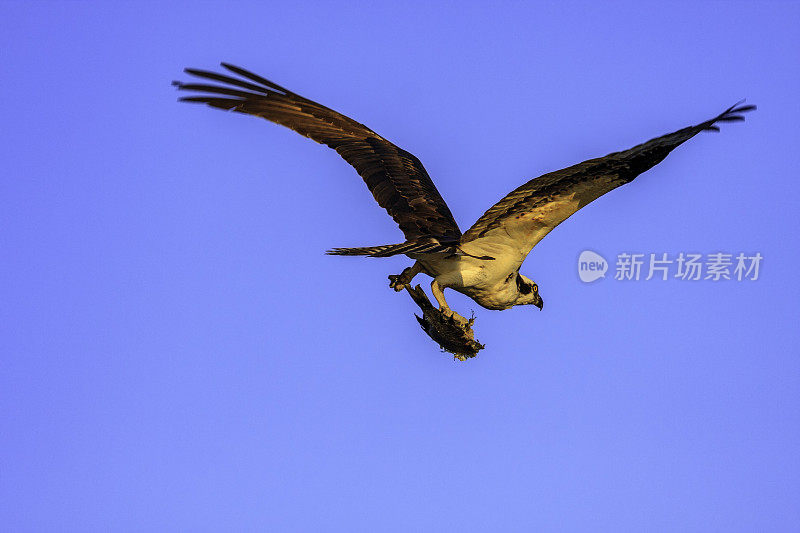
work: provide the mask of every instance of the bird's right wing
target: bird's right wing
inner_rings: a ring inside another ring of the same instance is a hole
[[[614,153],[540,176],[515,189],[484,213],[462,237],[462,248],[484,253],[495,249],[514,256],[514,266],[518,268],[532,248],[554,228],[587,204],[617,187],[631,181],[637,176],[660,162],[674,149],[703,130],[720,131],[714,123],[745,120],[741,113],[756,109],[753,105],[739,106],[740,102],[712,119],[651,140],[625,151]]]
[[[261,117],[289,128],[335,150],[356,169],[377,201],[395,220],[406,237],[406,251],[428,251],[440,248],[446,249],[458,243],[461,233],[448,207],[421,163],[414,155],[396,146],[365,126],[339,113],[279,86],[255,74],[230,64],[222,63],[223,68],[241,77],[188,68],[184,71],[190,75],[224,84],[172,82],[179,89],[197,92],[201,95],[182,97],[181,101],[203,103],[213,107]]]

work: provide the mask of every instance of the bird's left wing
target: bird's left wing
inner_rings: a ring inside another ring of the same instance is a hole
[[[241,78],[207,71],[187,68],[185,73],[222,84],[172,82],[177,88],[202,94],[180,98],[181,101],[201,103],[214,107],[261,117],[289,128],[319,143],[324,144],[335,150],[356,169],[377,201],[395,220],[406,237],[403,251],[449,247],[457,244],[461,233],[449,209],[420,161],[412,154],[398,147],[362,124],[331,109],[301,96],[246,70],[223,62],[223,67]]]
[[[740,106],[740,102],[712,119],[651,140],[625,151],[613,153],[603,157],[589,160],[570,167],[543,175],[528,182],[511,192],[482,215],[461,238],[462,247],[485,252],[495,249],[509,251],[516,256],[515,266],[519,266],[534,246],[555,227],[584,206],[613,189],[631,181],[637,176],[660,162],[676,147],[704,130],[720,131],[714,123],[745,120],[741,113],[756,109],[753,105]]]

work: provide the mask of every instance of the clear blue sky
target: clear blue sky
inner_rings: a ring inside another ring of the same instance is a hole
[[[800,525],[800,364],[798,320],[800,117],[800,4],[795,2],[607,3],[298,3],[136,3],[0,2],[0,255],[0,525],[9,531],[797,531]],[[411,263],[405,257],[377,260],[323,256],[326,248],[399,242],[401,235],[351,168],[330,150],[265,121],[177,103],[171,80],[184,79],[182,67],[214,68],[220,60],[240,64],[368,125],[422,160],[464,230],[497,199],[530,178],[707,119],[744,96],[760,107],[744,123],[724,124],[722,133],[699,135],[641,178],[592,204],[549,235],[531,254],[522,271],[538,282],[547,305],[491,313],[456,293],[448,298],[463,315],[475,309],[477,336],[488,346],[475,361],[456,363],[418,330],[412,300],[387,288],[387,277]],[[757,282],[579,282],[575,259],[586,248],[611,256],[619,252],[760,252],[765,258]]]

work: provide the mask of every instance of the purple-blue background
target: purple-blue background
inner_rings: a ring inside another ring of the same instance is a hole
[[[551,4],[276,3],[2,3],[0,7],[0,341],[0,527],[7,531],[796,531],[800,524],[800,360],[798,352],[798,221],[800,4],[795,2]],[[477,334],[487,347],[475,361],[455,363],[418,329],[409,297],[388,290],[386,275],[399,272],[410,261],[326,257],[326,248],[399,242],[401,235],[351,168],[331,151],[266,121],[178,103],[171,83],[185,66],[213,69],[220,60],[242,65],[359,120],[421,158],[465,230],[495,200],[531,177],[619,149],[708,118],[744,96],[760,107],[744,124],[724,124],[722,134],[701,134],[641,178],[584,209],[541,242],[522,269],[540,284],[546,307],[487,312],[459,294],[448,295],[455,309],[477,313]],[[758,282],[599,282],[586,286],[576,278],[576,256],[586,247],[611,256],[618,252],[761,252],[765,258]]]

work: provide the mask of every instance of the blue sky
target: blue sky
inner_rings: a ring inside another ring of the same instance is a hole
[[[796,531],[800,522],[800,364],[797,325],[800,84],[798,2],[610,3],[186,3],[4,2],[0,2],[0,124],[0,471],[0,522],[10,531]],[[399,242],[401,235],[351,168],[331,151],[267,121],[181,104],[170,84],[186,66],[214,69],[220,60],[239,64],[364,123],[421,159],[464,230],[495,201],[528,179],[705,120],[743,97],[760,107],[743,123],[724,124],[722,133],[699,135],[645,175],[583,209],[538,245],[521,270],[539,284],[546,306],[491,312],[454,293],[447,298],[464,315],[475,309],[477,337],[488,346],[474,361],[456,363],[418,329],[409,297],[389,290],[386,277],[411,264],[405,257],[378,260],[323,256],[325,248]],[[759,281],[579,281],[576,257],[589,248],[612,260],[620,252],[760,252],[764,258]]]

